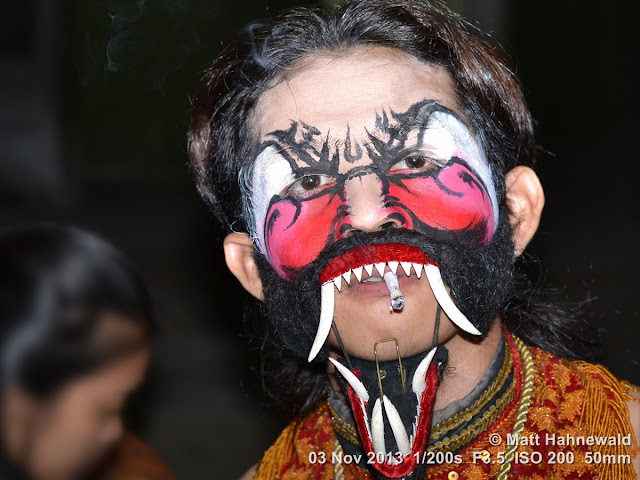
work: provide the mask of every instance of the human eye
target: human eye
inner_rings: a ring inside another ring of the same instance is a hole
[[[318,191],[328,184],[332,182],[333,178],[327,175],[319,174],[309,174],[298,178],[295,182],[285,189],[285,195],[304,195]]]
[[[393,165],[390,169],[390,171],[399,171],[403,170],[414,171],[424,171],[436,168],[440,168],[444,166],[444,162],[441,161],[426,155],[412,155],[404,158]]]

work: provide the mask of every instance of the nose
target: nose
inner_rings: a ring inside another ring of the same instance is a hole
[[[346,221],[350,225],[343,230],[353,231],[357,230],[371,232],[390,227],[400,227],[404,222],[399,213],[385,205],[383,185],[377,175],[371,173],[348,179],[345,183],[345,194],[348,207],[349,215]]]

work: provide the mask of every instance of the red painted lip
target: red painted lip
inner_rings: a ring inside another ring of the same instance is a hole
[[[330,263],[321,271],[319,278],[320,285],[332,280],[338,276],[352,269],[377,263],[394,261],[416,263],[424,265],[436,263],[417,247],[399,243],[386,243],[384,244],[371,244],[357,247],[338,256],[332,259]]]

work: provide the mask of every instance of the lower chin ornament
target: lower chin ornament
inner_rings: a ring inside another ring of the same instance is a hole
[[[343,380],[342,384],[351,407],[367,461],[374,469],[380,479],[419,478],[423,473],[422,461],[427,443],[440,372],[447,358],[447,349],[443,346],[438,346],[423,354],[395,361],[380,362],[350,358],[351,369],[345,365],[346,359],[330,359]]]

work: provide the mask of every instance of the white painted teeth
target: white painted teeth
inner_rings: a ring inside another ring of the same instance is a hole
[[[454,324],[466,332],[475,335],[481,335],[481,333],[466,317],[456,306],[446,289],[438,267],[432,264],[425,266],[425,273],[436,299],[444,311]]]
[[[358,267],[353,269],[352,270],[359,283],[361,281],[362,275],[363,267]]]
[[[415,394],[420,398],[426,387],[426,381],[425,379],[427,371],[436,352],[437,347],[434,347],[425,357],[420,363],[417,368],[414,374],[412,381],[412,389]]]
[[[355,374],[336,360],[330,357],[328,358],[333,364],[339,372],[345,379],[353,389],[360,399],[365,402],[368,402],[369,398],[369,395],[365,387],[355,375]]]
[[[334,282],[329,281],[321,286],[321,309],[320,318],[316,335],[308,357],[308,362],[313,361],[323,346],[329,334],[333,320],[333,316],[335,299]]]
[[[421,277],[424,265],[418,263],[391,261],[387,262],[382,262],[356,267],[335,277],[332,281],[340,292],[344,281],[350,286],[354,276],[358,282],[366,281],[367,283],[371,282],[369,278],[379,275],[380,279],[384,277],[387,265],[390,271],[396,275],[398,272],[398,267],[401,267],[403,272],[410,277],[413,269],[418,279]],[[367,272],[367,278],[363,280],[363,271]]]
[[[386,413],[390,425],[399,451],[402,455],[408,455],[411,451],[411,445],[405,428],[397,410],[393,404],[385,394],[383,400]]]
[[[400,262],[400,264],[404,271],[407,276],[410,276],[411,274],[411,263],[409,262]]]
[[[414,270],[418,279],[421,277],[422,269],[423,269],[423,265],[416,263],[412,263]]]

